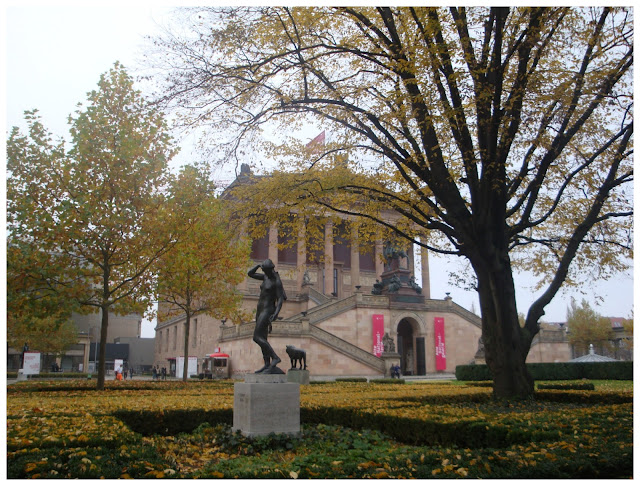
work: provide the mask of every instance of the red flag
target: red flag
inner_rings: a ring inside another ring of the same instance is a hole
[[[324,145],[325,141],[325,131],[323,131],[318,135],[306,145],[307,148],[311,148],[317,145]]]

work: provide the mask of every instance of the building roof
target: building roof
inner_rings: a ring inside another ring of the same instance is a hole
[[[595,354],[594,349],[592,343],[590,346],[589,353],[586,355],[570,360],[570,362],[606,362],[619,361],[615,359],[608,357]]]

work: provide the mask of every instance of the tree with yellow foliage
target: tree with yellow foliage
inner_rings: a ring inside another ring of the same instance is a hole
[[[494,394],[498,397],[530,397],[534,383],[524,364],[544,310],[563,284],[578,283],[586,275],[606,278],[628,265],[632,247],[633,113],[633,22],[630,8],[507,7],[447,8],[425,7],[242,7],[186,9],[172,32],[155,40],[165,56],[154,56],[165,75],[161,101],[179,110],[186,123],[209,129],[211,146],[225,160],[236,160],[251,149],[278,162],[277,180],[261,179],[252,208],[264,218],[281,216],[286,211],[333,212],[357,218],[361,224],[374,223],[428,250],[466,258],[474,272],[480,300],[487,363],[494,375]],[[540,294],[526,313],[525,325],[519,325],[513,273],[515,268],[531,271],[540,278]],[[311,150],[295,134],[313,123],[331,134],[328,142]],[[256,145],[263,128],[270,142]],[[389,209],[398,217],[387,218]]]
[[[214,197],[214,187],[207,169],[186,165],[174,180],[170,192],[168,204],[179,212],[181,208],[190,208],[185,214],[185,219],[178,224],[187,228],[177,244],[157,260],[154,266],[157,277],[156,294],[159,305],[158,314],[161,320],[184,315],[184,367],[182,371],[183,381],[188,381],[189,338],[192,317],[203,313],[219,319],[228,318],[239,323],[246,318],[241,309],[241,295],[235,291],[236,286],[243,281],[249,260],[249,243],[242,239],[226,217],[220,200]]]
[[[63,139],[55,142],[35,112],[27,112],[28,133],[23,135],[17,127],[12,129],[7,141],[7,215],[10,243],[18,248],[28,247],[26,254],[36,257],[24,270],[49,291],[73,300],[86,312],[101,312],[101,324],[97,389],[104,389],[107,337],[110,313],[124,314],[145,311],[150,301],[154,276],[150,270],[154,261],[174,244],[181,229],[167,222],[181,219],[179,214],[168,212],[163,190],[169,179],[168,162],[175,153],[163,114],[148,104],[140,92],[133,88],[133,81],[122,65],[116,63],[112,69],[100,77],[97,89],[90,92],[85,106],[80,105],[75,115],[70,117],[70,150]]]

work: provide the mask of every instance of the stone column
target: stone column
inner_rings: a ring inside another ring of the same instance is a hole
[[[277,270],[278,262],[278,229],[275,223],[270,226],[269,230],[268,245],[269,245],[268,250],[268,258],[272,260]]]
[[[333,222],[328,222],[325,226],[325,239],[324,262],[324,284],[322,291],[325,295],[329,295],[333,290],[333,271],[334,267],[333,262]]]
[[[298,292],[301,292],[302,288],[304,273],[307,268],[306,261],[307,257],[306,250],[306,229],[304,224],[304,220],[302,220],[299,226],[298,231],[297,251],[296,270],[296,287]]]
[[[375,261],[376,277],[379,278],[384,272],[384,264],[381,258],[383,251],[383,242],[377,241],[375,245]]]
[[[351,286],[350,293],[355,292],[355,286],[360,286],[360,276],[359,253],[359,245],[357,227],[353,223],[351,231]]]
[[[428,252],[426,248],[421,247],[420,250],[421,262],[422,284],[422,293],[426,299],[430,299],[430,286],[429,265]]]

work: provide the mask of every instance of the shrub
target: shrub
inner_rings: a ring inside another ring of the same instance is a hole
[[[372,379],[369,381],[370,383],[385,384],[404,384],[406,380],[402,379],[399,379],[385,378],[383,379]]]
[[[335,381],[338,382],[359,382],[357,383],[363,382],[365,383],[369,380],[365,377],[347,377],[343,378],[336,378]]]
[[[618,361],[614,362],[595,362],[531,363],[526,365],[534,380],[538,381],[545,380],[568,380],[591,379],[618,380],[633,380],[633,361]],[[458,365],[456,369],[456,379],[462,381],[484,381],[494,379],[487,365]]]
[[[541,390],[543,389],[556,390],[595,390],[595,387],[593,383],[570,383],[568,384],[538,384],[537,388]]]
[[[202,409],[152,410],[128,410],[122,409],[114,412],[113,415],[129,426],[130,429],[144,436],[159,435],[175,435],[181,433],[190,433],[205,423],[216,424],[232,424],[233,418],[233,409],[218,409],[208,410]]]

